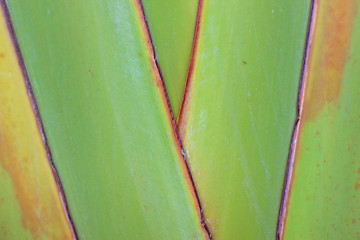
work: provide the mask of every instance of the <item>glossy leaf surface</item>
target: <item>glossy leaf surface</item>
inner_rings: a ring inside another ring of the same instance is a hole
[[[294,155],[293,174],[290,187],[290,199],[287,204],[288,212],[284,227],[284,239],[360,239],[360,134],[360,44],[360,4],[359,0],[345,1],[333,0],[329,1],[316,1],[312,31],[310,38],[310,46],[304,81],[305,86],[302,104],[302,108],[296,146]]]
[[[102,1],[47,1],[43,0],[27,1],[8,0],[7,3],[37,102],[52,155],[66,194],[70,212],[80,238],[85,239],[204,239],[205,235],[200,223],[198,207],[193,190],[191,186],[167,104],[163,86],[156,68],[141,9],[137,1],[118,0]]]
[[[195,29],[198,6],[198,0],[183,0],[179,1],[157,0],[143,0],[144,11],[155,48],[156,57],[158,61],[164,80],[166,88],[175,118],[177,118],[183,98],[185,86],[190,60],[194,35]]]
[[[296,103],[309,15],[310,1],[203,1],[193,73],[191,77],[184,107],[180,116],[180,133],[200,198],[206,220],[214,239],[274,239],[287,159],[293,126],[296,116]]]
[[[72,239],[72,233],[51,168],[32,107],[27,91],[25,82],[7,24],[3,9],[0,4],[0,187],[0,239]]]

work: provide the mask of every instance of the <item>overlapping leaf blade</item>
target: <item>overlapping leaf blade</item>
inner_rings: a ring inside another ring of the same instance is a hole
[[[312,32],[310,39],[310,46],[304,81],[303,105],[301,107],[300,123],[296,139],[297,144],[294,155],[293,172],[290,184],[289,200],[285,206],[288,210],[284,225],[284,239],[360,239],[360,165],[359,159],[360,149],[360,109],[358,105],[360,101],[360,14],[359,16],[360,2],[356,0],[343,2],[343,1],[332,0],[330,1],[316,1],[314,12]]]
[[[164,80],[169,98],[175,118],[177,118],[183,98],[186,80],[191,57],[192,47],[195,29],[198,6],[198,0],[192,0],[173,1],[163,0],[143,0],[144,11],[155,48],[156,55]]]
[[[0,187],[0,239],[71,239],[73,234],[61,198],[47,155],[27,91],[25,82],[12,39],[6,21],[4,10],[0,5]]]
[[[71,215],[80,238],[89,239],[204,239],[205,235],[201,226],[195,197],[189,181],[166,101],[166,96],[156,68],[139,3],[135,1],[87,1],[83,0],[71,2],[38,0],[34,1],[9,1],[7,3],[37,102],[52,155],[65,191]]]
[[[271,239],[275,237],[277,220],[288,153],[292,131],[296,116],[296,103],[310,8],[310,1],[203,1],[202,13],[200,19],[197,50],[195,54],[193,74],[190,80],[184,107],[179,120],[180,133],[200,198],[207,223],[215,239]]]

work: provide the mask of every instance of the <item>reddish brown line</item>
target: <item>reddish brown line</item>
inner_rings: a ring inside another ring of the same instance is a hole
[[[66,216],[73,234],[74,239],[78,239],[78,236],[70,214],[67,203],[64,191],[58,174],[55,166],[52,160],[51,152],[47,143],[47,139],[44,130],[42,121],[32,89],[29,78],[20,49],[13,26],[11,20],[7,5],[6,6],[5,0],[1,0],[1,4],[4,10],[5,15],[8,28],[18,58],[18,62],[25,80],[27,91],[36,119],[38,128],[42,137],[44,147],[45,147],[48,158],[55,181],[57,185],[60,196]]]
[[[178,126],[181,126],[181,122],[182,122],[185,109],[185,105],[190,93],[189,92],[192,79],[193,75],[194,64],[197,52],[198,45],[199,33],[201,23],[203,8],[203,4],[204,0],[199,0],[199,4],[198,8],[196,24],[195,28],[193,44],[190,62],[187,78],[185,88],[183,99],[180,110],[177,120]]]
[[[282,197],[279,212],[277,227],[276,237],[278,240],[282,240],[284,236],[284,232],[288,210],[288,207],[292,184],[293,176],[295,168],[294,163],[295,153],[299,138],[300,119],[302,118],[302,114],[304,98],[304,90],[306,82],[305,75],[308,63],[309,52],[310,50],[311,40],[313,37],[313,27],[315,20],[317,8],[317,0],[312,0],[310,8],[309,21],[307,29],[307,38],[305,47],[299,87],[297,105],[297,116],[294,125],[288,157],[287,168],[284,181]]]
[[[155,74],[159,75],[160,84],[159,88],[161,92],[164,97],[165,107],[168,113],[169,118],[175,140],[175,144],[178,144],[178,150],[180,155],[182,156],[183,164],[185,166],[187,178],[190,180],[190,189],[195,197],[195,200],[198,207],[200,218],[200,222],[207,239],[212,239],[210,232],[205,222],[200,200],[195,185],[185,154],[183,148],[174,117],[168,96],[164,82],[156,56],[153,43],[146,18],[141,0],[135,0],[137,6],[140,13],[140,17],[144,24],[145,30],[145,34],[152,59],[157,67],[154,67]],[[199,6],[198,13],[200,8],[202,0],[199,0]]]

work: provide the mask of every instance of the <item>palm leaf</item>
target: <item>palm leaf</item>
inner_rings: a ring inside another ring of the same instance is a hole
[[[272,0],[268,1],[201,1],[120,0],[98,1],[26,1],[2,0],[0,23],[0,239],[276,239],[359,239],[360,215],[359,115],[359,57],[360,51],[359,0],[299,1]]]

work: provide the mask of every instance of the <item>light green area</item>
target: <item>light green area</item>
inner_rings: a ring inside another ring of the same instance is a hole
[[[324,239],[333,240],[342,239],[347,240],[360,239],[360,126],[360,61],[360,17],[359,13],[354,21],[351,38],[351,44],[341,84],[341,91],[338,100],[326,104],[316,118],[309,120],[305,120],[300,133],[300,139],[293,183],[289,205],[288,215],[285,227],[285,240],[313,240]],[[323,84],[331,84],[331,82],[325,82],[320,79],[312,79],[314,88]],[[314,52],[321,53],[322,42],[315,42]],[[314,74],[321,69],[313,67],[310,74]],[[317,28],[322,29],[322,25],[318,24]],[[330,11],[322,18],[326,19]],[[310,98],[309,105],[313,103]],[[306,110],[307,105],[303,105]]]
[[[0,211],[1,215],[0,222],[0,231],[2,239],[32,239],[31,233],[24,228],[21,217],[21,211],[18,200],[16,199],[16,195],[10,178],[6,171],[5,171],[0,166],[0,180],[1,184],[0,199]]]
[[[310,9],[310,1],[290,1],[282,0],[260,1],[222,1],[204,1],[203,17],[200,29],[198,49],[190,93],[188,101],[189,105],[184,114],[188,114],[188,122],[181,125],[182,138],[203,208],[206,221],[215,239],[275,239],[277,221],[291,136],[296,116],[296,104]]]
[[[190,61],[198,7],[198,0],[142,0],[143,5],[146,18],[148,23],[156,54],[157,59],[162,73],[175,119],[177,118],[183,98]]]
[[[121,0],[93,1],[82,0],[74,1],[48,1],[44,0],[24,1],[8,0],[7,3],[38,106],[53,159],[63,185],[70,212],[80,239],[203,239],[204,237],[190,191],[180,167],[181,160],[171,133],[171,127],[160,92],[156,85],[146,49],[146,42],[141,31],[139,20],[135,13],[134,1]]]

